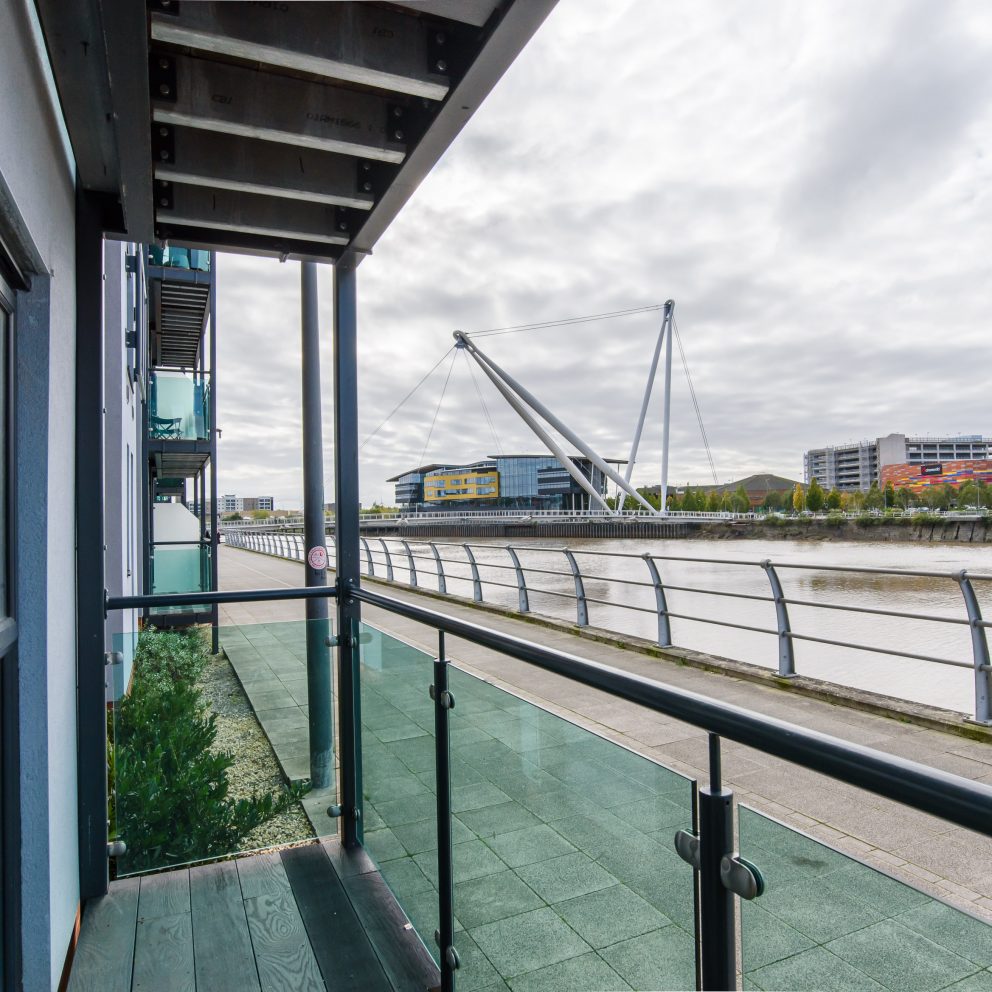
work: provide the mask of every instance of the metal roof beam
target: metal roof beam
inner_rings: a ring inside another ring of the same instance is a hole
[[[161,196],[169,182],[266,195],[366,210],[373,206],[372,181],[361,176],[362,163],[353,158],[307,148],[285,146],[271,142],[161,124],[158,128],[168,128],[172,135],[172,161],[155,164],[156,196]]]
[[[371,4],[333,4],[213,2],[172,5],[179,13],[153,12],[150,37],[156,41],[312,74],[330,79],[436,100],[444,99],[449,89],[447,77],[429,62],[428,32],[432,27],[423,20]]]
[[[396,5],[420,13],[452,20],[478,27],[485,25],[494,11],[500,4],[500,0],[392,0]]]
[[[170,79],[174,68],[174,83],[160,80],[152,94],[153,120],[157,123],[184,126],[399,164],[407,155],[403,126],[390,124],[395,108],[380,96],[273,74],[160,52],[150,56],[159,79]],[[159,162],[170,162],[166,149],[161,149]]]
[[[171,236],[172,228],[185,226],[317,242],[327,245],[346,245],[349,239],[347,221],[339,219],[339,208],[288,201],[271,197],[221,191],[213,192],[199,187],[175,186],[172,209],[157,208],[156,219],[163,234]]]

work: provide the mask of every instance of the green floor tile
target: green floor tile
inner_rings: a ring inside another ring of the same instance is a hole
[[[457,975],[457,992],[479,992],[494,986],[498,988],[502,980],[499,973],[477,944],[467,932],[456,933],[454,942],[460,963]]]
[[[745,975],[755,987],[770,992],[883,992],[884,986],[880,985],[864,973],[856,969],[821,947],[814,947]]]
[[[518,803],[510,802],[459,813],[458,818],[472,831],[480,837],[491,837],[501,833],[506,833],[529,826],[536,825],[541,822],[535,815]]]
[[[826,945],[828,950],[871,977],[893,992],[930,992],[941,989],[975,972],[976,968],[973,963],[949,951],[915,931],[891,920],[886,920],[865,929],[838,939]]]
[[[666,828],[671,828],[672,834],[677,829],[691,829],[691,813],[664,796],[655,796],[627,804],[623,804],[610,808],[613,815],[626,822],[644,834]]]
[[[407,853],[401,842],[389,828],[383,828],[379,830],[366,832],[364,839],[364,845],[375,861],[379,864],[393,859],[405,857]]]
[[[512,798],[488,782],[481,782],[452,788],[451,808],[454,813],[479,809],[508,802]]]
[[[992,992],[992,972],[986,969],[947,987],[942,992]]]
[[[548,903],[564,901],[615,884],[616,879],[598,864],[580,852],[521,867],[517,871],[521,878]]]
[[[489,845],[507,865],[514,868],[577,852],[576,848],[548,825],[541,824],[506,833],[499,834],[488,840]]]
[[[453,847],[453,882],[457,883],[505,871],[507,866],[480,840],[472,840],[465,843],[457,844]],[[436,886],[437,883],[437,857],[432,851],[415,856],[416,862]]]
[[[992,926],[980,920],[937,901],[933,901],[899,915],[896,921],[922,934],[943,947],[983,967],[992,966]]]
[[[436,814],[436,797],[428,792],[423,794],[403,799],[386,801],[376,803],[376,808],[383,821],[390,826],[424,820]]]
[[[600,953],[604,960],[636,990],[683,990],[695,988],[695,949],[693,939],[678,927],[670,926],[605,948]]]
[[[656,909],[625,886],[616,885],[555,904],[554,908],[570,926],[594,948],[598,949],[670,925],[671,921]]]
[[[742,902],[740,908],[743,965],[744,971],[749,973],[814,946],[814,941],[752,902]]]
[[[427,736],[424,729],[410,720],[404,719],[386,727],[374,730],[375,736],[385,743],[389,743]]]
[[[401,904],[408,897],[424,892],[435,892],[435,887],[430,879],[424,873],[416,862],[410,858],[403,858],[386,862],[380,869],[382,876],[393,893]]]
[[[544,908],[472,929],[470,934],[504,979],[530,972],[588,952],[590,948],[578,935],[567,926],[553,910]]]
[[[615,816],[612,811],[588,811],[588,815],[577,815],[551,821],[551,826],[574,845],[594,859],[614,848],[617,843],[632,835],[632,828],[626,823]]]
[[[545,903],[512,871],[505,871],[458,884],[454,890],[454,903],[456,915],[468,929],[543,907]]]
[[[591,952],[510,980],[511,992],[625,992],[631,988],[603,959]]]
[[[430,791],[418,777],[409,771],[400,775],[384,777],[366,773],[363,779],[364,793],[373,803],[402,799],[416,795],[422,795]]]
[[[771,882],[758,903],[762,909],[779,918],[818,944],[822,944],[875,923],[884,918],[885,914],[877,909],[836,892],[826,893],[830,890],[823,890],[818,898],[811,898],[810,882],[806,881],[796,881],[781,886]]]
[[[849,866],[840,871],[821,876],[817,885],[864,903],[880,911],[887,917],[895,916],[914,907],[930,902],[930,897],[916,889],[893,879],[867,866],[851,862]],[[825,892],[820,898],[828,898]]]
[[[436,850],[438,846],[437,827],[436,819],[432,818],[396,826],[391,829],[409,854],[413,855]],[[456,818],[451,819],[451,831],[453,844],[457,844],[474,839],[475,835]]]

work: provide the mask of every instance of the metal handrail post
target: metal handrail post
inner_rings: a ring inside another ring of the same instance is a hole
[[[581,627],[589,624],[588,606],[584,586],[584,582],[578,565],[573,553],[567,549],[562,550],[567,559],[572,572],[576,599],[577,625]]]
[[[449,711],[456,703],[448,688],[448,664],[445,653],[445,632],[438,631],[438,656],[433,663],[433,683],[430,688],[430,695],[434,702],[435,741],[438,887],[439,913],[439,928],[435,936],[439,949],[439,961],[442,981],[441,992],[455,992],[455,972],[460,964],[454,948],[453,851],[451,821],[451,795]]]
[[[724,857],[733,854],[733,793],[722,787],[721,772],[720,739],[716,734],[709,734],[710,768],[710,787],[698,789],[699,821],[699,894],[700,913],[698,938],[701,945],[702,990],[736,990],[736,937],[734,897],[721,878],[721,867]]]
[[[975,677],[975,723],[992,724],[992,675],[986,629],[983,623],[980,605],[966,570],[962,570],[953,574],[962,592],[967,611],[972,643]]]
[[[367,539],[363,537],[360,537],[360,541],[366,556],[367,567],[369,576],[373,578],[375,574],[373,561],[369,545]]]
[[[529,603],[529,596],[526,584],[524,572],[517,554],[514,548],[508,545],[506,549],[511,558],[515,572],[518,592],[518,610],[521,614],[530,612]]]
[[[791,634],[791,630],[784,591],[774,566],[770,560],[766,559],[760,563],[768,578],[771,588],[775,605],[778,634],[778,658],[779,676],[788,678],[796,676],[794,650]]]
[[[386,567],[386,575],[387,581],[394,581],[394,576],[393,567],[390,553],[387,545],[384,539],[380,538],[379,542],[383,549]]]
[[[662,647],[670,647],[672,643],[670,621],[665,590],[656,564],[649,553],[644,553],[643,558],[648,568],[655,594],[658,625],[657,644]]]
[[[433,542],[429,542],[429,546],[433,554],[437,566],[438,586],[438,591],[443,595],[447,595],[446,581],[446,577],[444,572],[442,560],[437,548]]]
[[[413,587],[417,587],[418,583],[416,567],[411,549],[407,540],[400,540],[403,546],[408,560],[409,584]]]
[[[476,602],[483,602],[481,579],[477,563],[471,548],[468,544],[464,544],[463,547],[467,555],[471,569],[473,586],[473,600]]]

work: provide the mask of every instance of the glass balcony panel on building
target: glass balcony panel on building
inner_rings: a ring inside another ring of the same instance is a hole
[[[149,440],[205,440],[209,438],[209,401],[210,389],[209,378],[180,372],[161,370],[151,373],[148,421]]]

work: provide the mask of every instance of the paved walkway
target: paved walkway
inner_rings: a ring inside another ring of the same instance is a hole
[[[992,840],[732,742],[723,742],[724,780],[743,802],[936,897],[992,922]],[[459,603],[430,600],[395,585],[389,591],[398,598],[412,598],[431,607],[600,662],[952,772],[978,781],[992,782],[992,746],[787,693],[723,675],[696,670],[506,617],[481,612]],[[447,653],[459,667],[684,774],[705,781],[707,754],[705,734],[697,729],[466,642],[449,637]],[[222,547],[220,569],[222,589],[298,586],[303,582],[302,564]],[[236,604],[221,609],[222,624],[248,624],[303,619],[304,605],[297,603]],[[381,610],[365,608],[363,616],[370,624],[432,655],[436,654],[436,632]]]

